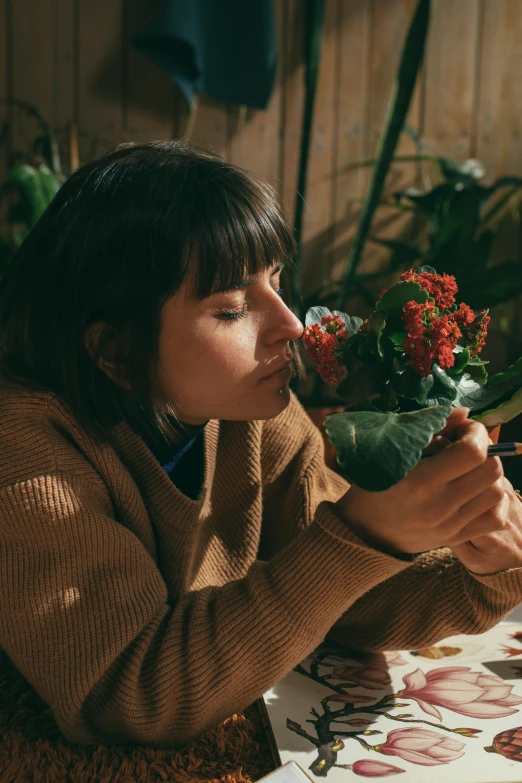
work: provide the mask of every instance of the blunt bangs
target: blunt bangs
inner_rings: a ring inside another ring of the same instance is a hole
[[[187,243],[186,256],[195,258],[194,281],[194,295],[201,300],[218,291],[225,291],[238,286],[247,278],[253,277],[278,263],[285,264],[292,261],[295,251],[295,242],[277,201],[276,194],[270,186],[256,179],[247,172],[223,164],[218,169],[211,170],[209,180],[203,184],[197,199],[197,222]]]

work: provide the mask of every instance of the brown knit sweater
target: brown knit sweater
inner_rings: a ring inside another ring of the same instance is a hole
[[[412,563],[389,556],[363,544],[335,514],[330,503],[346,491],[346,482],[324,467],[322,440],[295,398],[281,416],[266,422],[209,422],[204,433],[205,473],[200,497],[194,501],[181,494],[144,443],[126,424],[115,427],[115,447],[98,444],[82,429],[63,403],[51,394],[30,392],[3,385],[0,389],[0,647],[53,710],[64,736],[77,743],[147,743],[170,746],[188,741],[255,700],[315,648],[326,635],[353,647],[372,649],[418,647],[457,632],[482,632],[522,600],[522,568],[482,578],[471,574],[443,550]]]

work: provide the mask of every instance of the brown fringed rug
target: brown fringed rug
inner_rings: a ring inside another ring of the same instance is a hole
[[[274,769],[274,763],[256,706],[249,707],[244,714],[234,715],[197,741],[173,750],[160,750],[146,746],[112,747],[100,746],[86,748],[71,744],[60,735],[50,709],[16,671],[10,668],[0,670],[0,783],[120,783],[187,783],[208,781],[214,783],[251,783]]]

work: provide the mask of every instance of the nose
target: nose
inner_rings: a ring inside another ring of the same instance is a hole
[[[268,323],[266,333],[267,342],[274,343],[281,340],[290,341],[296,340],[302,335],[304,327],[300,320],[279,296],[276,292],[273,306],[268,314]]]

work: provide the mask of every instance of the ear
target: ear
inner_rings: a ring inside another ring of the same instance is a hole
[[[94,358],[98,345],[107,324],[103,322],[95,322],[86,329],[84,336],[84,345],[91,358]],[[108,376],[112,380],[116,383],[122,386],[127,386],[122,378],[121,373],[121,367],[118,366],[117,362],[105,357],[100,356],[97,360],[98,368]],[[110,354],[110,343],[108,353]]]
[[[93,358],[101,335],[106,325],[104,322],[96,322],[88,326],[84,334],[84,345],[91,358]]]

